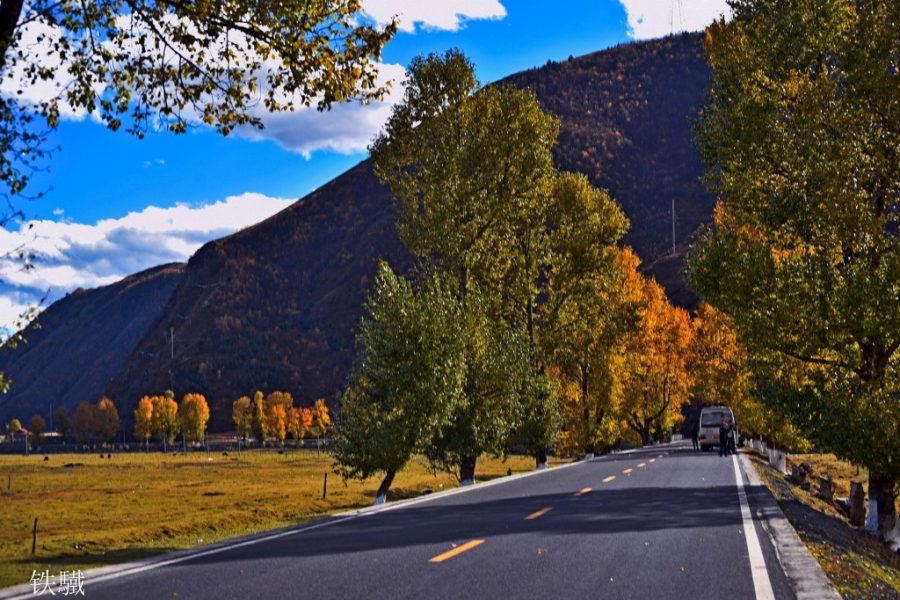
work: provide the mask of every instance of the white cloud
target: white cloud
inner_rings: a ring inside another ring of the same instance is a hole
[[[250,139],[271,139],[286,149],[308,156],[317,151],[330,151],[346,154],[363,152],[389,116],[391,108],[403,95],[404,66],[395,64],[379,64],[379,84],[391,82],[394,87],[384,102],[365,105],[354,103],[336,105],[329,111],[322,112],[298,106],[294,112],[268,113],[261,103],[250,112],[264,121],[265,129],[260,131],[247,127],[240,128],[238,133]],[[365,0],[364,11],[381,25],[397,14],[403,31],[413,32],[417,29],[457,31],[466,21],[478,19],[502,19],[508,14],[499,0],[450,0],[438,2],[422,2],[418,0]],[[60,32],[38,21],[26,29],[21,46],[48,66],[56,75],[53,80],[33,85],[23,83],[20,65],[16,65],[0,85],[2,93],[11,95],[21,91],[20,99],[26,102],[38,103],[58,96],[73,80],[65,69],[58,68],[58,58],[48,51],[52,40]],[[60,106],[63,118],[79,120],[86,117],[85,109],[72,109],[64,100]],[[188,106],[182,116],[199,124],[200,119]],[[142,166],[149,168],[162,163],[158,161],[147,161]],[[126,28],[128,22],[126,17],[120,17],[121,25]],[[265,80],[263,74],[256,74],[261,82]],[[43,42],[37,41],[41,35],[46,36]],[[100,121],[95,114],[92,119]],[[97,87],[98,94],[103,88]]]
[[[424,2],[420,0],[363,0],[363,10],[380,24],[388,23],[394,16],[398,17],[400,30],[411,33],[417,28],[455,31],[462,28],[464,21],[482,19],[503,19],[507,14],[503,5],[497,0],[442,0],[431,2]]]
[[[725,0],[619,0],[626,10],[628,17],[629,36],[636,39],[652,39],[683,31],[700,31],[721,16],[730,16],[732,11]]]
[[[384,101],[365,105],[354,102],[336,105],[329,111],[320,112],[314,108],[299,108],[293,112],[269,113],[261,106],[256,108],[254,114],[263,119],[266,128],[262,131],[247,127],[238,128],[239,135],[254,140],[268,139],[274,141],[286,149],[310,157],[314,152],[324,150],[345,154],[365,152],[374,135],[380,130],[389,117],[392,107],[402,99],[405,67],[395,64],[382,64],[378,66],[380,86],[391,81],[391,89]]]
[[[205,243],[261,221],[288,207],[294,200],[272,198],[251,192],[207,205],[199,206],[181,205],[167,209],[149,207],[138,213],[130,213],[121,219],[105,219],[93,225],[45,220],[26,223],[17,231],[0,229],[0,325],[6,327],[50,290],[48,303],[79,287],[90,288],[111,284],[129,275],[160,264],[185,261]],[[22,247],[35,254],[36,269],[25,271],[14,257]]]

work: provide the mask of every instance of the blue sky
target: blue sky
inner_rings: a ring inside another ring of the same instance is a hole
[[[40,256],[35,270],[27,272],[0,261],[0,326],[10,324],[17,314],[49,290],[51,301],[78,287],[88,288],[108,284],[130,274],[164,262],[185,261],[204,243],[266,218],[365,159],[365,147],[390,113],[390,106],[402,96],[403,69],[415,55],[458,47],[470,57],[482,82],[490,82],[522,70],[607,48],[621,42],[659,37],[683,30],[698,30],[728,10],[725,0],[578,0],[555,4],[534,0],[362,0],[365,11],[380,23],[398,14],[402,29],[386,47],[379,71],[384,79],[394,80],[394,93],[378,106],[342,105],[322,114],[312,109],[264,117],[265,131],[240,130],[225,139],[204,126],[180,136],[161,133],[139,140],[123,132],[112,133],[89,117],[68,113],[51,141],[62,146],[49,163],[49,169],[34,181],[34,189],[51,189],[43,199],[21,205],[33,227],[0,231],[0,251],[26,244]],[[25,90],[38,96],[45,90]]]

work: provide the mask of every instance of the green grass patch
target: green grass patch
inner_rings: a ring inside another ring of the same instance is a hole
[[[42,456],[0,456],[0,588],[29,582],[34,571],[48,571],[56,578],[61,571],[82,570],[140,559],[178,549],[190,548],[254,533],[294,525],[329,514],[372,505],[380,480],[344,482],[331,471],[332,457],[307,450],[278,452],[257,450],[227,456],[190,453],[117,454],[108,459],[86,454],[52,455],[46,462]],[[427,490],[436,492],[459,485],[454,475],[429,470],[424,461],[414,461],[395,479],[388,501],[419,496]],[[480,481],[533,470],[533,457],[511,457],[506,460],[480,459],[475,476]],[[37,546],[32,556],[33,519],[38,518]],[[324,474],[328,473],[327,496],[323,499]]]

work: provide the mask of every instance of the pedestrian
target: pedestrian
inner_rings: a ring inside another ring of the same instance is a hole
[[[727,456],[727,446],[728,424],[727,419],[723,417],[720,423],[719,432],[719,456]]]
[[[693,423],[691,430],[691,435],[693,446],[694,451],[700,451],[699,440],[699,429],[697,423]]]

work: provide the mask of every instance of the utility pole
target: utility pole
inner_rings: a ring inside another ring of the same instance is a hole
[[[676,246],[675,235],[675,203],[673,198],[672,201],[672,251],[674,256],[676,251],[675,246]]]
[[[174,329],[172,326],[170,329],[170,357],[173,361],[174,357]]]

